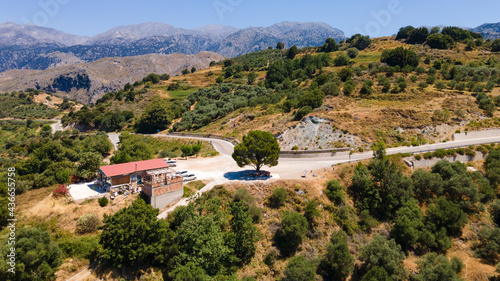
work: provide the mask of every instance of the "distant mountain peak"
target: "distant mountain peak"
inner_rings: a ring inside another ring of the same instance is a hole
[[[475,28],[472,28],[471,31],[477,32],[482,34],[485,39],[492,39],[492,40],[500,38],[500,22],[496,23],[486,23]]]
[[[66,46],[81,44],[85,43],[90,37],[81,36],[65,33],[55,29],[29,24],[20,24],[10,21],[4,23],[0,23],[0,46],[11,45],[36,45],[42,43],[47,43],[58,44]]]

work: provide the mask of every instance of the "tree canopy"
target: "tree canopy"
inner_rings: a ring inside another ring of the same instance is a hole
[[[102,256],[113,265],[118,267],[125,266],[138,266],[147,261],[152,261],[159,249],[161,237],[165,236],[167,229],[167,225],[164,220],[158,220],[157,217],[159,210],[146,203],[141,199],[137,199],[128,207],[120,210],[112,216],[105,216],[103,230],[100,237],[100,243],[103,247]]]
[[[20,228],[16,233],[15,256],[15,275],[7,271],[7,254],[10,253],[10,249],[14,245],[4,244],[0,250],[1,255],[0,258],[0,280],[51,280],[55,279],[55,273],[58,267],[62,262],[62,254],[61,250],[52,240],[49,234],[46,230],[42,230],[38,228]]]
[[[280,148],[276,138],[271,133],[263,131],[251,131],[245,136],[243,136],[243,140],[234,149],[232,156],[240,168],[248,165],[252,165],[258,173],[263,165],[271,166],[276,166],[278,163]]]
[[[420,59],[418,55],[414,52],[408,49],[402,47],[398,47],[393,49],[384,50],[382,54],[381,61],[386,63],[390,66],[399,66],[402,68],[406,66],[417,67],[419,63]]]

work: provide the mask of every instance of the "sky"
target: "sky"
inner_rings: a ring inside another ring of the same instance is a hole
[[[349,1],[327,0],[308,1],[284,0],[157,0],[145,0],[141,1],[119,0],[0,0],[0,22],[12,21],[21,24],[30,23],[59,30],[73,34],[89,36],[97,35],[117,26],[151,22],[160,22],[187,29],[203,26],[209,24],[226,25],[242,28],[253,26],[266,26],[285,21],[314,22],[324,22],[345,32],[348,36],[359,33],[375,37],[395,34],[400,27],[408,25],[419,26],[434,26],[439,25],[469,27],[475,27],[485,23],[493,23],[500,22],[500,0],[353,0]]]

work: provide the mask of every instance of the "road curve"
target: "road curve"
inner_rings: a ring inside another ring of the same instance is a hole
[[[210,190],[217,184],[224,184],[228,182],[243,180],[236,178],[232,178],[228,175],[245,172],[245,169],[239,168],[232,159],[231,155],[234,150],[234,145],[229,142],[218,139],[177,136],[156,134],[148,136],[167,138],[180,138],[210,141],[216,150],[221,154],[216,157],[208,159],[199,159],[190,163],[195,163],[204,168],[193,169],[198,173],[209,175],[211,182],[191,198],[184,198],[180,201],[159,215],[158,218],[164,218],[177,207],[189,204],[189,202],[201,194]],[[351,155],[340,155],[328,157],[294,158],[283,158],[279,160],[279,164],[266,170],[270,171],[274,179],[301,179],[304,170],[308,171],[332,167],[334,165],[370,159],[374,156],[372,151],[360,153],[355,153]],[[386,154],[411,153],[421,153],[433,151],[440,149],[445,149],[500,142],[500,136],[495,137],[465,140],[423,145],[415,147],[404,147],[390,148],[386,149]],[[109,133],[108,135],[116,149],[119,141],[119,133]],[[183,165],[188,165],[186,161]]]

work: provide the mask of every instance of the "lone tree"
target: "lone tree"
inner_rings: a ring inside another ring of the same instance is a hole
[[[263,165],[271,166],[276,166],[278,163],[280,148],[276,138],[271,133],[263,131],[250,131],[247,135],[243,137],[243,141],[234,148],[233,158],[237,163],[239,167],[243,167],[247,165],[252,165],[258,173]]]

